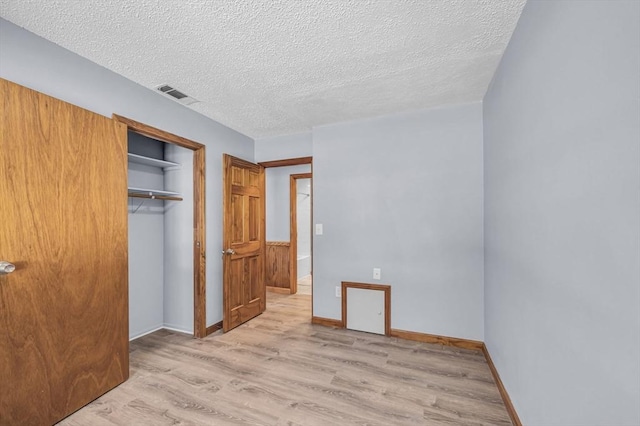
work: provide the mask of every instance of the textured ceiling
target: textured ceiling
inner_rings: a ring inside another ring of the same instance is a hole
[[[482,100],[526,0],[148,0],[91,1],[83,0],[0,0],[0,16],[149,88],[168,83],[201,101],[188,107],[254,138],[306,131],[313,126],[443,105]]]

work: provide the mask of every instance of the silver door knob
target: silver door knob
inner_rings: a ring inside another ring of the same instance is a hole
[[[15,269],[15,265],[11,264],[10,262],[4,261],[0,261],[0,275],[8,274],[13,272]]]
[[[229,249],[224,250],[223,249],[222,254],[228,255],[232,255],[236,253],[233,249],[229,248]]]

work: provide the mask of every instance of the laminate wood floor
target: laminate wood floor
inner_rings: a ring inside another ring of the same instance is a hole
[[[297,283],[297,294],[304,295],[311,295],[312,293],[312,278],[311,274],[301,278],[298,278]]]
[[[153,333],[131,342],[130,351],[131,376],[129,380],[64,420],[61,425],[401,425],[511,425],[510,421],[483,355],[479,352],[403,340],[349,330],[335,329],[310,324],[310,296],[268,293],[267,312],[227,334],[216,333],[202,340],[164,330]]]

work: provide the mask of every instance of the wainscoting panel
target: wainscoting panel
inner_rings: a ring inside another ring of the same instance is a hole
[[[266,286],[271,287],[289,289],[290,287],[290,243],[287,241],[266,241]]]

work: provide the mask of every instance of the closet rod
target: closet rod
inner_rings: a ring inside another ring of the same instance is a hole
[[[133,193],[132,192],[128,193],[129,198],[130,197],[139,198],[156,199],[163,200],[182,201],[183,199],[184,198],[178,197],[169,196],[157,195],[152,195],[140,193]]]

